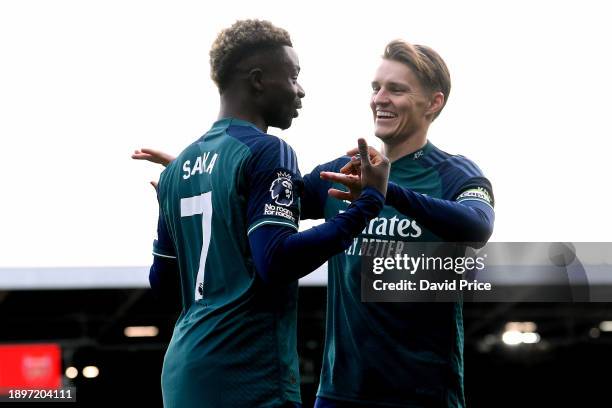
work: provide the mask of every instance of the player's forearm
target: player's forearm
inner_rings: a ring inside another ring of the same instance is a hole
[[[345,212],[337,215],[325,223],[302,232],[297,233],[285,227],[269,226],[263,226],[252,232],[250,236],[250,241],[256,268],[261,277],[268,283],[288,283],[296,280],[313,271],[334,255],[348,248],[352,242],[352,238],[358,235],[366,226],[370,219],[376,217],[382,208],[384,201],[383,195],[373,189],[366,189],[360,198],[353,203]]]
[[[320,174],[323,171],[337,171],[347,163],[351,158],[344,156],[327,163],[317,166],[308,174],[303,177],[304,185],[303,194],[301,198],[301,204],[300,219],[320,219],[324,218],[324,208],[326,200],[328,196],[328,190],[333,186],[330,181],[321,179]]]
[[[301,200],[300,219],[319,219],[324,218],[324,210],[325,200],[327,197],[327,191],[332,184],[319,178],[319,167],[316,167],[311,174],[307,174],[303,179],[304,183],[304,189],[302,193]]]
[[[181,299],[179,278],[178,273],[178,267],[176,259],[169,259],[158,256],[154,256],[153,264],[151,266],[149,274],[149,282],[155,296],[159,298],[175,304],[180,304]]]
[[[430,197],[401,187],[394,183],[389,183],[387,193],[386,204],[392,206],[403,214],[413,218],[419,223],[444,240],[454,242],[462,242],[485,243],[492,234],[494,221],[494,212],[492,208],[484,203],[470,202],[462,203]]]
[[[157,226],[157,238],[153,243],[153,263],[150,269],[149,276],[150,285],[155,295],[162,300],[167,300],[173,303],[180,304],[181,296],[180,292],[179,271],[175,249],[160,208]]]
[[[312,219],[320,219],[324,217],[323,211],[324,203],[321,199],[320,201],[318,194],[307,188],[305,188],[303,193],[300,198],[301,202],[300,217],[301,220]]]

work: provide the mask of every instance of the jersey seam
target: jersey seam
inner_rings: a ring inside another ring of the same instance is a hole
[[[163,254],[153,251],[152,250],[152,254],[155,256],[161,257],[164,258],[174,259],[178,258],[176,256],[172,256]]]
[[[475,201],[480,202],[486,204],[493,209],[494,208],[490,203],[485,200],[480,199],[476,198],[464,198],[466,199],[462,199],[455,201],[458,203],[464,202],[467,201]]]
[[[261,221],[257,221],[250,226],[247,230],[247,235],[248,235],[256,229],[260,227],[261,226],[268,224],[278,225],[282,225],[290,227],[296,230],[297,232],[298,228],[295,225],[288,221],[266,219],[266,220]]]

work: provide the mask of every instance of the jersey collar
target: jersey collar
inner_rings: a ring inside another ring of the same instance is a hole
[[[227,118],[223,118],[218,120],[213,124],[213,128],[226,128],[230,126],[247,126],[251,127],[259,132],[262,131],[252,123],[244,120],[231,117]]]
[[[394,161],[393,165],[397,165],[399,163],[403,163],[416,162],[420,161],[427,156],[430,151],[434,148],[433,144],[428,140],[424,146],[416,151],[408,154]]]

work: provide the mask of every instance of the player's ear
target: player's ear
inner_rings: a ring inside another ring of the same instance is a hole
[[[248,79],[251,86],[255,91],[259,93],[263,92],[264,88],[263,81],[263,74],[262,69],[258,68],[254,68],[249,71],[248,75]]]
[[[433,93],[430,100],[429,106],[426,112],[426,115],[433,115],[437,113],[437,112],[441,110],[444,104],[445,98],[443,93],[438,91],[438,92]]]

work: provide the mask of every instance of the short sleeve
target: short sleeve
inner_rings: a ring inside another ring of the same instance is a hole
[[[245,174],[247,189],[247,235],[262,225],[283,225],[298,230],[300,215],[300,199],[303,189],[303,182],[298,167],[296,154],[288,144],[276,137],[267,135],[259,138],[257,142],[250,145],[251,153],[245,168]]]

